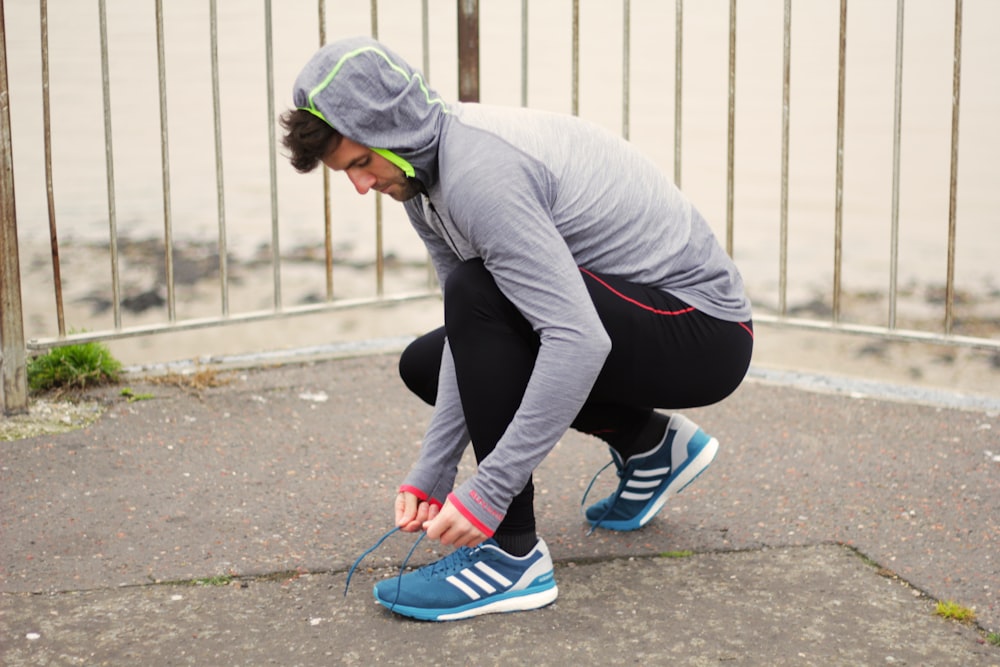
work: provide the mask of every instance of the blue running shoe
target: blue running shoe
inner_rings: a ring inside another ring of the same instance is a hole
[[[679,414],[673,414],[670,419],[664,438],[655,448],[643,454],[635,455],[623,463],[617,451],[611,450],[613,461],[617,468],[620,480],[617,491],[586,509],[585,515],[591,526],[620,531],[629,531],[641,528],[657,514],[671,494],[679,493],[705,470],[713,460],[718,450],[718,441],[704,432],[693,422]]]
[[[532,610],[544,606],[556,600],[558,591],[553,574],[553,564],[546,544],[540,538],[534,549],[524,557],[513,557],[501,549],[492,538],[473,548],[463,547],[436,562],[409,573],[381,581],[374,586],[374,594],[376,601],[396,613],[418,619],[433,621],[451,621],[490,613]]]

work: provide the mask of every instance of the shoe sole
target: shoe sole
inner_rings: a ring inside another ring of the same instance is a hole
[[[395,605],[380,600],[376,597],[377,602],[394,613],[425,621],[448,621],[459,620],[492,613],[504,613],[535,610],[551,604],[558,597],[558,588],[553,581],[552,585],[548,588],[540,591],[525,591],[484,604],[470,605],[454,610],[427,609],[402,605]]]
[[[668,483],[660,493],[652,499],[646,510],[636,517],[627,521],[601,521],[598,527],[623,532],[637,530],[647,524],[662,508],[670,496],[681,492],[703,473],[713,461],[719,449],[719,443],[716,438],[709,436],[709,440],[702,448],[695,457],[687,460],[679,472]]]

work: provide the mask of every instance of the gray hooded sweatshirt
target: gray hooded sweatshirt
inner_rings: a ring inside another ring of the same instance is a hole
[[[738,271],[698,212],[675,186],[628,142],[576,117],[522,109],[443,101],[415,70],[389,48],[369,38],[351,38],[326,45],[308,63],[294,85],[294,105],[318,115],[345,136],[382,154],[424,185],[426,192],[404,203],[410,221],[428,249],[442,286],[457,263],[479,257],[505,296],[517,307],[540,337],[540,349],[519,409],[492,453],[480,462],[476,473],[453,491],[460,459],[469,442],[450,350],[445,346],[435,407],[417,460],[401,487],[437,504],[448,499],[481,530],[491,535],[538,465],[567,430],[584,403],[612,346],[586,290],[580,267],[667,291],[707,314],[728,321],[745,322],[752,314]]]

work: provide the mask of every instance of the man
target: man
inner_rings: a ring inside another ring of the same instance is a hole
[[[570,426],[606,441],[621,480],[617,492],[586,509],[586,519],[594,527],[615,530],[639,529],[712,462],[719,444],[683,415],[664,416],[653,409],[703,406],[723,399],[741,383],[749,364],[753,340],[750,305],[738,272],[692,204],[631,144],[577,118],[535,111],[446,102],[410,66],[387,47],[369,38],[353,38],[329,44],[313,56],[294,84],[294,109],[281,117],[292,165],[304,173],[321,163],[346,174],[361,195],[375,189],[403,203],[414,228],[427,247],[443,289],[445,326],[414,341],[401,356],[400,371],[407,386],[435,408],[418,458],[395,498],[396,526],[460,548],[436,563],[375,585],[375,599],[398,613],[427,620],[448,620],[492,612],[534,609],[552,602],[557,594],[548,548],[535,532],[532,473]],[[479,465],[476,474],[454,489],[458,463],[470,439]]]

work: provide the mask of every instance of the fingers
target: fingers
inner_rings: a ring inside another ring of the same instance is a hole
[[[396,526],[405,532],[414,532],[420,529],[420,522],[418,520],[419,507],[418,500],[415,495],[407,492],[402,492],[397,495],[395,503]]]
[[[407,492],[402,492],[397,495],[395,504],[396,516],[396,526],[405,532],[416,532],[422,530],[426,522],[434,518],[438,512],[438,507],[425,501],[419,501],[415,495]]]
[[[436,538],[432,535],[430,530],[428,530],[428,536],[439,541],[444,545],[449,545],[457,547],[473,547],[480,543],[484,538],[483,534],[474,528],[465,528],[452,525],[445,530]]]
[[[417,532],[424,529],[429,538],[440,541],[443,545],[464,546],[472,547],[483,541],[487,537],[447,502],[444,507],[424,501],[420,501],[413,493],[401,492],[397,496],[395,502],[396,526],[405,532]]]
[[[452,545],[457,547],[466,546],[472,547],[483,541],[486,536],[474,526],[451,505],[447,504],[439,511],[434,511],[435,516],[423,524],[428,538],[440,541],[444,545]]]
[[[417,500],[413,494],[401,492],[397,494],[394,505],[397,526],[401,526],[411,521],[415,517]]]

